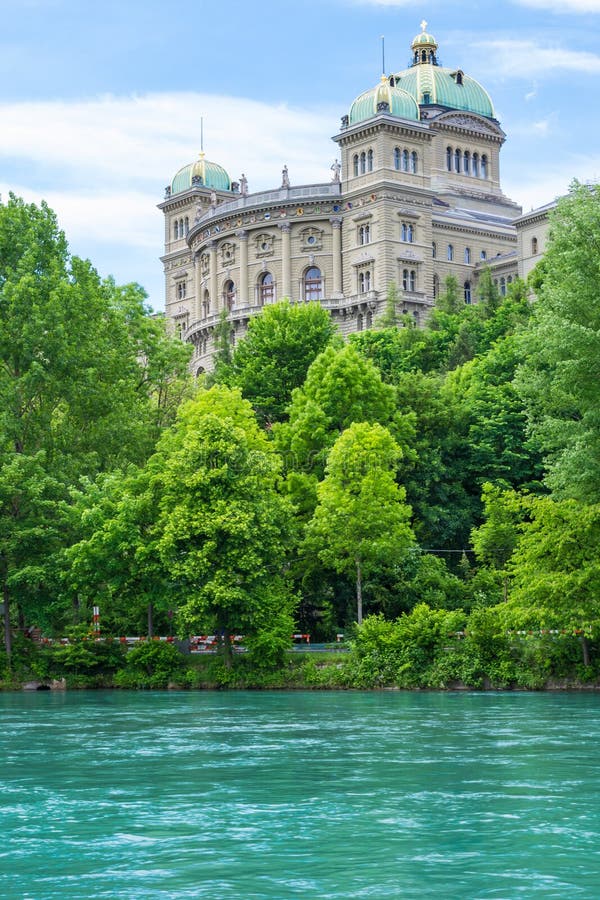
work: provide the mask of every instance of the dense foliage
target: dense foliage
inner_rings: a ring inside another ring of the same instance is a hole
[[[488,269],[480,273],[476,304],[465,305],[452,278],[424,329],[398,313],[399,291],[391,284],[384,313],[373,329],[343,342],[320,305],[275,304],[252,321],[246,338],[231,347],[226,320],[220,330],[216,370],[206,383],[191,384],[185,375],[186,348],[166,335],[162,320],[148,314],[141,288],[100,281],[90,264],[72,257],[51,211],[12,199],[0,209],[0,570],[3,588],[6,680],[67,678],[70,684],[274,686],[539,687],[554,679],[566,684],[598,677],[600,528],[598,394],[599,275],[600,191],[576,185],[556,209],[546,256],[527,286],[518,281],[501,297]],[[214,635],[220,650],[216,658],[186,658],[173,644],[149,640],[127,654],[118,638],[126,633],[151,637],[157,632],[185,640],[190,634]],[[284,655],[294,630],[328,642],[345,632],[351,652],[326,658]],[[101,607],[102,642],[90,630],[92,606]],[[37,647],[25,634],[71,639]],[[243,635],[248,653],[234,654],[234,635]]]

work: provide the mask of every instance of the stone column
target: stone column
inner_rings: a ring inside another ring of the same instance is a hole
[[[342,217],[334,217],[330,219],[332,228],[332,258],[333,274],[332,297],[342,296],[342,256],[341,237]]]
[[[281,298],[285,297],[292,300],[291,292],[291,224],[288,222],[278,224],[282,235],[282,291]]]
[[[220,311],[221,304],[218,295],[217,270],[217,247],[216,242],[212,241],[207,245],[210,256],[210,299],[212,312],[216,313]]]
[[[239,273],[239,283],[237,287],[239,300],[239,305],[252,305],[251,300],[248,283],[248,232],[245,230],[240,230],[235,233],[239,241],[239,258],[240,262]]]
[[[200,321],[202,317],[202,296],[201,278],[200,253],[196,252],[193,257],[194,261],[194,273],[195,305],[195,320]]]

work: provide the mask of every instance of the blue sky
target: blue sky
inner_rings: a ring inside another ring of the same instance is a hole
[[[204,147],[207,157],[225,166],[234,180],[245,171],[251,191],[277,186],[284,163],[294,184],[329,181],[336,148],[330,139],[355,96],[377,82],[381,72],[381,35],[385,35],[386,70],[397,71],[408,65],[410,44],[423,18],[438,40],[441,64],[461,68],[487,87],[508,138],[502,153],[501,177],[505,192],[527,210],[563,194],[572,178],[600,180],[600,0],[463,0],[459,3],[406,0],[282,0],[174,3],[153,0],[0,0],[0,191],[4,198],[9,190],[36,202],[43,198],[56,210],[73,252],[91,259],[102,275],[113,274],[118,282],[137,281],[145,287],[155,310],[163,307],[162,267],[158,260],[163,248],[163,215],[156,209],[175,170],[195,159],[200,148],[200,119],[204,117]]]

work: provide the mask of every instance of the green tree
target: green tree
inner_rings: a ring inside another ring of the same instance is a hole
[[[379,329],[388,329],[395,328],[398,323],[398,319],[397,306],[400,301],[397,283],[392,280],[388,286],[385,308],[377,323]]]
[[[449,276],[445,279],[444,286],[444,291],[441,293],[436,302],[436,310],[451,315],[455,315],[459,313],[464,306],[464,301],[459,295],[458,280],[453,276]]]
[[[519,497],[513,491],[504,491],[490,483],[484,485],[482,499],[484,507],[485,522],[472,532],[471,539],[478,561],[502,578],[504,602],[508,599],[508,572],[507,565],[517,545],[519,537],[519,527],[522,517]]]
[[[540,442],[545,455],[548,484],[558,497],[570,497],[593,503],[600,501],[600,395],[598,388],[600,349],[600,305],[598,294],[600,279],[600,188],[575,184],[569,195],[560,201],[551,220],[551,229],[544,260],[544,271],[529,327],[523,337],[521,350],[524,361],[517,378],[517,387],[525,401],[533,434]]]
[[[259,427],[249,402],[242,399],[239,391],[215,385],[208,391],[203,391],[181,408],[175,428],[163,434],[151,466],[160,496],[158,549],[164,565],[179,584],[186,599],[179,612],[179,620],[184,629],[215,629],[220,636],[226,664],[231,665],[231,635],[242,632],[254,647],[260,648],[260,660],[279,661],[293,631],[293,601],[284,570],[285,557],[293,536],[291,506],[279,492],[280,462],[271,443]]]
[[[354,422],[390,423],[395,411],[395,392],[393,387],[384,383],[378,370],[370,361],[364,359],[351,344],[340,348],[328,347],[318,356],[309,368],[304,385],[294,391],[289,409],[289,422],[281,424],[274,431],[277,446],[284,455],[289,469],[322,475],[328,453],[342,431]]]
[[[157,616],[163,630],[169,626],[167,613],[177,602],[177,586],[161,559],[158,550],[158,509],[159,495],[149,467],[139,470],[132,468],[129,472],[114,471],[93,481],[85,480],[80,488],[73,492],[72,513],[81,538],[64,550],[61,581],[64,594],[79,611],[85,610],[89,616],[93,603],[101,604],[102,627],[112,633],[132,633],[153,635]]]
[[[567,630],[581,635],[584,665],[590,664],[588,637],[597,634],[600,627],[600,504],[581,504],[573,500],[556,501],[548,497],[530,497],[522,500],[523,510],[520,538],[509,563],[511,586],[507,612],[509,619],[520,627]]]
[[[286,300],[272,306],[265,307],[261,315],[250,319],[247,336],[236,345],[231,364],[231,375],[229,383],[240,388],[244,397],[251,402],[260,421],[266,425],[286,419],[286,409],[291,399],[292,391],[303,384],[309,367],[318,354],[330,343],[335,332],[335,328],[328,312],[318,303],[295,305]]]
[[[380,425],[364,423],[351,424],[338,438],[328,457],[325,478],[318,488],[318,504],[313,517],[307,528],[304,550],[307,555],[314,551],[323,563],[337,571],[355,577],[357,620],[361,624],[363,613],[363,578],[377,567],[390,566],[403,557],[415,539],[409,524],[411,510],[405,502],[405,491],[396,483],[395,473],[401,451],[387,429]]]
[[[164,407],[159,415],[158,386],[181,373],[180,349],[167,354],[168,340],[150,320],[143,293],[136,285],[119,290],[112,281],[101,282],[90,263],[69,255],[66,240],[48,206],[28,205],[11,195],[8,203],[0,206],[0,481],[1,485],[0,530],[12,537],[0,551],[0,580],[2,584],[6,645],[10,655],[10,609],[13,596],[21,614],[51,596],[56,558],[54,550],[68,543],[63,504],[69,502],[69,487],[82,477],[148,458],[164,416]],[[41,530],[38,544],[27,538],[33,526]],[[159,352],[169,359],[158,363]]]

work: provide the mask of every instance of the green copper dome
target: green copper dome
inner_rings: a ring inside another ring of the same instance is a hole
[[[386,77],[382,76],[381,82],[375,87],[361,94],[352,103],[349,114],[349,121],[350,125],[370,119],[380,113],[385,112],[397,117],[415,121],[419,121],[419,108],[413,96],[404,90],[390,84]]]
[[[171,195],[188,190],[195,185],[194,179],[198,179],[198,186],[205,187],[216,190],[231,191],[231,181],[228,174],[224,168],[217,164],[206,160],[201,152],[199,159],[193,163],[185,166],[176,173],[171,184]]]
[[[439,105],[446,108],[473,112],[486,117],[495,118],[494,108],[489,94],[478,82],[458,69],[454,70],[440,66],[437,57],[438,44],[434,36],[426,32],[427,24],[424,20],[421,24],[422,32],[415,37],[411,45],[413,60],[411,67],[393,76],[391,80],[397,87],[410,94],[420,106]]]
[[[486,90],[474,79],[460,71],[428,63],[421,63],[394,75],[396,85],[409,94],[421,105],[436,104],[453,109],[473,112],[486,117],[495,118],[495,114],[492,101]]]

